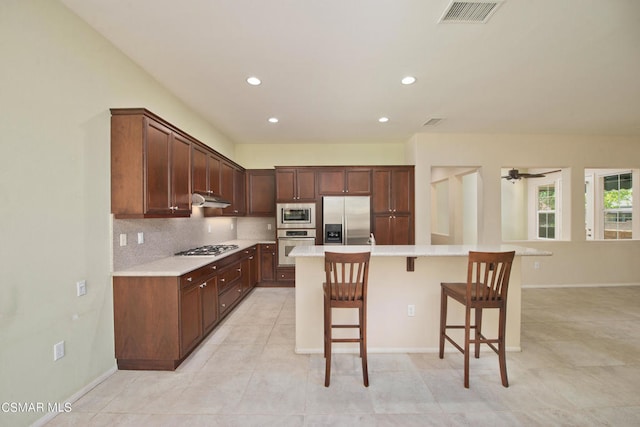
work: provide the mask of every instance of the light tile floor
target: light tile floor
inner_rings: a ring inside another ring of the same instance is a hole
[[[467,426],[639,426],[640,420],[640,287],[525,289],[523,295],[522,351],[506,354],[510,388],[501,387],[496,355],[490,351],[482,352],[480,359],[472,359],[470,389],[464,389],[462,382],[462,354],[448,352],[441,361],[436,354],[369,354],[370,388],[363,387],[359,357],[349,354],[334,354],[331,388],[323,387],[324,361],[322,355],[294,355],[294,290],[282,288],[257,288],[175,372],[119,371],[74,403],[72,412],[58,415],[48,425],[59,426]]]

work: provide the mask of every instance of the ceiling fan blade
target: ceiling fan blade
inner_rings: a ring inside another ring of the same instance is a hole
[[[540,178],[544,177],[548,174],[559,172],[562,170],[560,169],[557,170],[549,171],[542,173],[524,173],[519,175],[523,178]]]

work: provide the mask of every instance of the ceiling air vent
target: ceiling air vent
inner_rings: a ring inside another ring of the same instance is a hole
[[[442,16],[439,22],[446,23],[486,23],[502,2],[502,0],[493,0],[489,1],[478,0],[474,1],[452,1]]]
[[[440,118],[432,118],[425,122],[423,126],[435,126],[441,122],[443,120]]]

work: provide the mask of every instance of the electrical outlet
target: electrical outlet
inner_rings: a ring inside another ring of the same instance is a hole
[[[267,230],[271,230],[272,228],[272,226],[269,222],[267,225]]]
[[[535,270],[539,270],[541,267],[540,262],[536,261],[535,263],[534,261],[534,268]]]
[[[62,341],[54,345],[54,361],[56,361],[65,356],[65,345],[64,341]]]
[[[81,280],[76,283],[77,287],[77,297],[82,296],[86,294],[86,282],[85,280]]]
[[[407,314],[410,318],[411,317],[415,316],[415,305],[408,305],[408,309]]]
[[[127,244],[127,235],[125,234],[120,234],[119,236],[119,240],[120,246],[126,246]]]
[[[212,228],[211,224],[208,224],[208,233],[211,233],[212,232]]]
[[[139,244],[143,244],[144,242],[144,233],[142,232],[138,232],[137,235],[137,243]]]
[[[230,224],[230,229],[233,230],[234,228],[234,224],[232,221]]]

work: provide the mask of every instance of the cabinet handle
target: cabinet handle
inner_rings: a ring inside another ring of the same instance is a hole
[[[248,260],[252,260],[255,258],[252,256],[248,258],[250,259]]]
[[[220,279],[221,282],[225,282],[225,279],[223,278]]]
[[[239,268],[235,271],[240,272],[242,272],[242,270],[243,269]]]
[[[226,307],[226,304],[225,305],[224,303],[220,305],[224,308]]]
[[[204,283],[199,286],[200,288],[204,288],[206,285],[206,283]]]
[[[212,266],[211,269],[216,270],[217,268],[217,266]]]
[[[240,289],[236,290],[240,293],[242,292],[242,289]]]
[[[189,282],[191,282],[193,280],[192,277],[188,277],[186,280]]]

